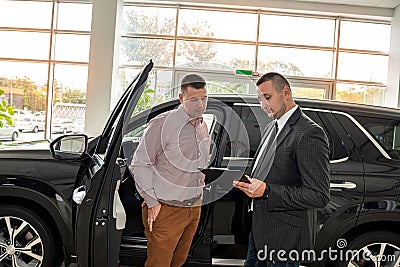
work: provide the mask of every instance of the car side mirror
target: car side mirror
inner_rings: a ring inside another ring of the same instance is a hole
[[[88,137],[84,134],[75,134],[71,135],[66,135],[59,137],[50,143],[50,149],[53,157],[57,159],[79,159],[86,153],[88,144]]]

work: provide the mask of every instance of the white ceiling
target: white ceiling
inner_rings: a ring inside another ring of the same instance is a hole
[[[376,7],[383,8],[394,8],[400,5],[400,0],[293,0],[296,1],[302,2],[321,3],[338,4],[342,4],[356,6]]]

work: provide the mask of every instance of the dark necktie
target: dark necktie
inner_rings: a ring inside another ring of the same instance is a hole
[[[264,165],[263,162],[265,160],[272,161],[266,166],[270,166],[272,165],[273,157],[275,152],[276,146],[275,147],[276,142],[276,138],[278,130],[278,126],[277,121],[275,121],[273,126],[267,136],[268,137],[263,140],[267,142],[264,147],[261,143],[261,148],[256,155],[253,170],[250,177],[254,177],[254,174],[258,174],[260,170],[260,167]]]

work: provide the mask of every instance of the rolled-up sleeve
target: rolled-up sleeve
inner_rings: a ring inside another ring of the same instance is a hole
[[[153,179],[155,171],[155,167],[157,160],[157,156],[161,151],[161,131],[163,120],[157,118],[150,121],[148,126],[143,135],[138,147],[134,154],[133,159],[129,168],[134,177],[137,189],[139,193],[144,199],[148,207],[152,207],[159,204],[158,200],[156,196],[153,184]]]

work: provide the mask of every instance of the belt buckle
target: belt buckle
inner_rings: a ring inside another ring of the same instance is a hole
[[[184,200],[183,202],[184,206],[191,206],[192,205],[194,201],[192,200]]]
[[[201,197],[202,196],[197,196],[193,198],[188,200],[184,200],[183,203],[184,206],[191,206],[197,202]]]

